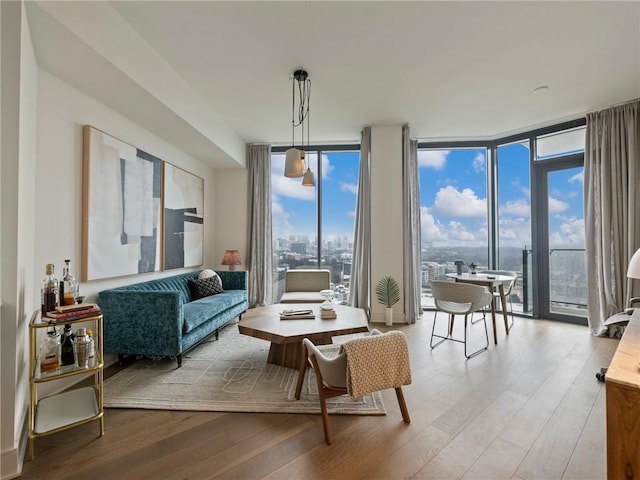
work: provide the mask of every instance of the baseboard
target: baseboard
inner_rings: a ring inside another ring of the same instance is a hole
[[[28,437],[26,418],[21,429],[21,435],[19,443],[17,447],[8,450],[2,451],[0,459],[0,468],[1,466],[0,476],[1,480],[8,480],[20,477],[22,473],[22,469],[27,447]]]

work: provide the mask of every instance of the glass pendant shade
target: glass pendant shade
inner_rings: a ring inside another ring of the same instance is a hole
[[[286,155],[284,175],[285,177],[294,178],[298,178],[303,177],[304,173],[303,169],[304,167],[304,163],[302,158],[298,149],[292,147],[286,151]]]
[[[304,174],[303,177],[302,185],[305,186],[315,186],[314,175],[312,171],[311,171],[309,167]]]

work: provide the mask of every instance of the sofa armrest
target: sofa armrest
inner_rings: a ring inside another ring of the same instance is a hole
[[[223,290],[248,290],[248,272],[244,270],[218,270],[215,272],[219,275],[223,285]]]
[[[181,353],[181,345],[183,322],[183,306],[178,291],[143,291],[114,289],[102,291],[98,295],[98,302],[103,312],[104,346],[105,353],[136,354],[166,356],[172,356]]]

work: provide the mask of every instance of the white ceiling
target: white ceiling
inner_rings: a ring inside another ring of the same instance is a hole
[[[426,140],[491,138],[579,117],[591,111],[640,97],[640,2],[418,2],[268,1],[248,2],[129,1],[108,3],[140,35],[139,41],[153,48],[202,99],[202,104],[216,112],[244,142],[291,143],[291,73],[301,66],[309,72],[312,86],[311,97],[310,140],[312,144],[357,142],[363,125],[409,123],[413,137]],[[154,124],[162,120],[145,118],[150,100],[138,90],[121,87],[118,101],[96,94],[95,80],[73,67],[74,55],[62,62],[51,43],[60,27],[31,8],[29,21],[40,66],[85,90],[157,133],[169,130]],[[202,146],[186,150],[203,158],[212,154],[216,141],[196,130],[178,135]],[[151,115],[172,124],[175,113],[163,108]],[[546,92],[536,94],[532,91],[541,84],[550,86]],[[90,57],[92,49],[85,49],[84,57]],[[102,76],[115,69],[110,65]]]

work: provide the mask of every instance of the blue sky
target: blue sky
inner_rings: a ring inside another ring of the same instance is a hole
[[[484,149],[418,151],[421,200],[422,240],[434,246],[482,246],[487,244],[487,223],[486,158]],[[501,246],[523,247],[531,244],[530,207],[529,150],[523,144],[512,144],[499,148],[499,226]],[[346,236],[352,241],[358,177],[359,152],[329,152],[322,155],[323,184],[323,239],[328,240]],[[312,241],[316,234],[316,188],[303,187],[300,179],[284,178],[284,154],[272,154],[273,238],[288,238],[292,235],[306,235]],[[549,175],[550,242],[552,246],[584,245],[584,224],[582,210],[582,168],[554,172]],[[313,172],[318,175],[317,154],[307,154]]]
[[[354,152],[327,152],[322,155],[323,240],[346,237],[352,242],[353,236],[359,162],[359,151]],[[273,154],[271,167],[272,189],[272,209],[274,240],[278,238],[287,238],[291,235],[307,235],[311,241],[315,239],[317,227],[316,204],[316,189],[311,187],[302,187],[300,178],[292,179],[284,177],[284,154]],[[316,186],[318,183],[317,153],[307,154],[308,160],[316,177]]]
[[[463,150],[418,151],[421,198],[422,240],[434,246],[481,246],[487,243],[487,215],[486,156],[484,148]],[[531,245],[529,157],[528,148],[521,144],[512,144],[500,148],[498,154],[498,180],[499,228],[500,245],[522,248],[526,245]],[[584,245],[584,224],[582,210],[582,168],[553,172],[549,177],[549,206],[551,245]]]

